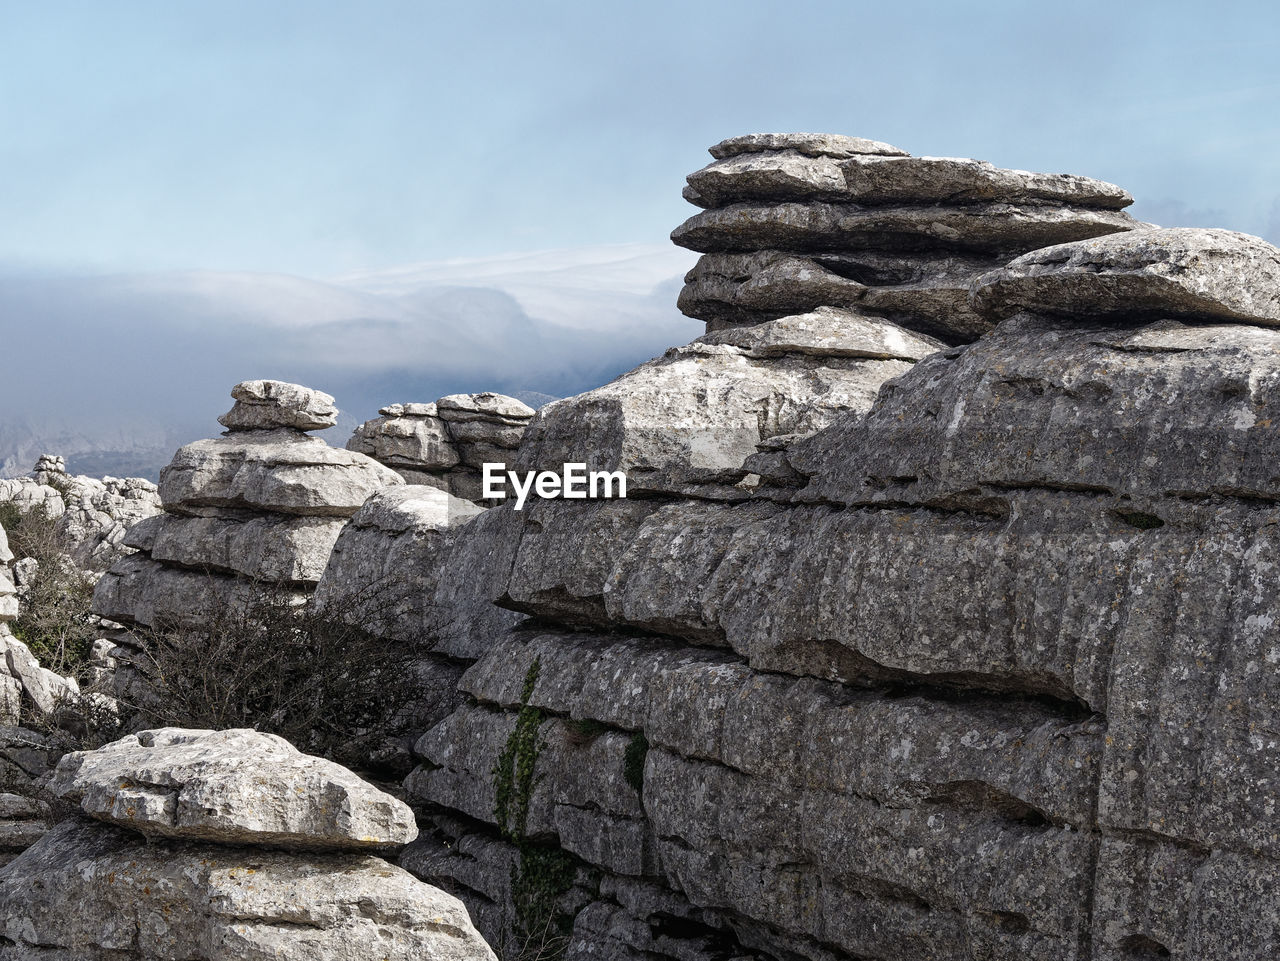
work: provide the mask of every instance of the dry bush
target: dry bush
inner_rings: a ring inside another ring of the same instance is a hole
[[[16,560],[31,558],[38,564],[34,582],[21,599],[19,616],[11,625],[12,633],[27,646],[43,666],[61,675],[82,678],[98,631],[91,617],[90,611],[95,581],[93,576],[77,568],[65,550],[57,518],[50,515],[42,506],[23,511],[9,502],[0,513],[0,522],[7,533],[10,548]]]
[[[246,590],[244,603],[225,604],[193,623],[169,625],[135,635],[143,650],[139,666],[147,676],[150,696],[134,707],[146,725],[217,729],[245,727],[280,735],[304,751],[324,756],[365,771],[392,764],[387,746],[409,733],[410,709],[415,691],[414,654],[410,646],[363,630],[353,612],[365,614],[379,603],[377,588],[318,610],[311,598],[301,599],[294,591],[275,585],[254,582]]]

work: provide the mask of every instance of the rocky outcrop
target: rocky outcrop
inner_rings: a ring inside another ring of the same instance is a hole
[[[418,835],[410,810],[403,804],[333,762],[303,754],[281,737],[249,730],[202,731],[168,728],[132,734],[94,751],[70,753],[60,760],[47,786],[52,794],[76,805],[88,816],[154,837],[208,841],[226,844],[259,844],[297,849],[372,850],[402,847]]]
[[[704,209],[672,233],[674,242],[705,254],[688,275],[678,305],[686,315],[707,321],[709,331],[754,324],[824,306],[866,311],[954,343],[970,341],[991,328],[993,322],[967,303],[969,281],[1020,254],[1049,245],[1126,231],[1139,225],[1122,211],[1133,199],[1119,187],[1084,177],[1000,169],[982,161],[911,156],[884,143],[826,135],[765,134],[734,138],[710,149],[715,162],[689,176],[685,198]]]
[[[423,762],[405,783],[425,829],[401,864],[463,897],[490,939],[509,942],[536,925],[525,900],[531,885],[573,957],[1139,961],[1155,957],[1223,961],[1276,954],[1280,854],[1270,831],[1277,711],[1272,566],[1276,500],[1270,430],[1277,333],[1267,327],[1272,248],[1217,232],[1143,230],[1051,248],[994,271],[973,271],[958,292],[989,332],[968,346],[947,348],[902,325],[844,305],[713,333],[598,390],[547,406],[529,427],[518,460],[528,467],[575,459],[629,472],[639,498],[502,505],[458,531],[452,550],[493,555],[483,596],[531,617],[500,635],[476,617],[463,701],[416,744]],[[1021,176],[1019,201],[1083,223],[1123,204],[1124,193],[1082,179]],[[943,185],[1013,190],[1002,173],[949,163]],[[738,401],[755,376],[777,385],[771,403]],[[828,372],[837,358],[865,378],[860,396]],[[827,156],[822,138],[804,139],[790,164]],[[680,434],[691,423],[705,432],[692,444]],[[871,364],[899,366],[876,381]]]
[[[448,395],[432,403],[391,404],[379,410],[380,416],[359,426],[346,446],[350,450],[360,452],[397,471],[407,483],[434,486],[462,499],[483,503],[482,464],[501,464],[503,471],[509,467],[522,434],[535,411],[515,398],[490,392]]]
[[[495,957],[473,928],[463,904],[373,855],[352,849],[405,842],[415,834],[407,808],[334,764],[301,755],[278,739],[248,731],[204,732],[171,730],[145,732],[94,752],[64,757],[53,779],[54,789],[79,802],[96,821],[73,819],[61,823],[0,872],[0,959],[91,958],[149,961],[179,957],[195,959],[307,957],[378,961],[424,957],[476,961]]]
[[[337,416],[330,396],[300,386],[273,381],[248,381],[234,388],[235,405],[221,420],[229,429],[222,437],[195,442],[180,449],[162,473],[158,490],[165,512],[132,527],[124,542],[138,552],[116,563],[101,579],[94,596],[94,611],[121,624],[151,626],[201,617],[202,612],[247,602],[252,593],[266,587],[306,596],[319,579],[342,526],[375,490],[404,483],[395,472],[361,454],[331,447],[305,431],[329,426]]]
[[[37,462],[30,478],[0,479],[0,503],[11,503],[21,512],[37,511],[54,520],[60,547],[74,564],[82,570],[97,573],[104,571],[118,559],[133,552],[124,543],[125,534],[135,524],[162,511],[156,485],[142,478],[97,478],[68,474],[63,457],[45,454]]]

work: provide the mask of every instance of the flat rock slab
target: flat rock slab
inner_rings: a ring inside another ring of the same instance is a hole
[[[960,204],[997,201],[1016,202],[1047,202],[1117,210],[1132,204],[1132,195],[1116,185],[1076,175],[1042,173],[1000,168],[983,161],[961,158],[857,156],[839,160],[828,156],[808,157],[793,149],[758,153],[740,153],[715,162],[689,176],[685,199],[702,207],[717,207],[738,202],[774,202],[814,200],[843,201],[864,204]]]
[[[284,427],[307,431],[333,427],[337,421],[338,410],[331,395],[299,385],[275,380],[250,380],[236,385],[230,393],[236,402],[232,409],[218,418],[222,425],[232,431],[274,429]]]
[[[323,440],[282,429],[244,433],[196,442],[182,447],[161,473],[159,492],[167,510],[183,513],[204,513],[207,509],[258,510],[310,516],[350,517],[376,489],[404,484],[403,479],[391,469],[362,454],[328,446]]]
[[[1178,228],[1148,228],[1035,250],[975,280],[970,297],[976,309],[992,317],[1007,317],[1021,310],[1094,319],[1107,315],[1123,315],[1135,318],[1151,314],[1179,318],[1225,320],[1280,326],[1280,250],[1256,237],[1222,229]]]
[[[121,961],[316,959],[328,961],[493,961],[495,955],[476,932],[461,901],[368,854],[310,854],[174,842],[148,842],[133,833],[76,820],[63,822],[0,872],[0,953],[2,961],[114,959]]]
[[[372,850],[403,846],[418,836],[414,817],[407,806],[333,762],[303,754],[281,737],[249,730],[207,731],[166,728],[132,734],[95,751],[70,753],[59,762],[48,788],[56,795],[79,805],[82,811],[95,819],[128,827],[147,835],[230,844],[256,844],[293,849]]]
[[[698,252],[731,252],[769,249],[815,251],[849,248],[897,249],[1025,250],[1133,229],[1141,224],[1124,212],[1043,204],[981,203],[956,206],[892,206],[865,208],[858,205],[815,202],[771,204],[738,204],[697,213],[674,231],[670,238],[678,245]]]
[[[779,150],[792,150],[807,156],[848,157],[866,154],[896,156],[908,156],[907,152],[889,144],[869,139],[832,134],[816,133],[757,133],[728,138],[708,149],[713,157],[720,159],[744,153]]]
[[[877,317],[851,310],[832,307],[820,307],[813,311],[786,317],[752,326],[714,332],[698,339],[702,343],[725,344],[741,348],[751,357],[766,358],[790,354],[890,360],[918,360],[948,346],[936,339],[907,330]]]

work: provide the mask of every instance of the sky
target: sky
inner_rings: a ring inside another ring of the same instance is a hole
[[[29,419],[40,381],[74,376],[100,418],[170,404],[138,378],[187,364],[202,385],[280,372],[299,376],[337,368],[287,362],[304,326],[342,322],[333,311],[356,295],[400,298],[371,310],[433,331],[440,344],[416,383],[407,367],[397,386],[428,392],[446,383],[554,392],[584,388],[698,332],[679,318],[669,286],[688,263],[669,253],[668,233],[693,211],[679,197],[684,175],[707,163],[706,147],[730,135],[773,130],[825,131],[881,139],[918,155],[978,157],[1006,167],[1084,174],[1121,184],[1136,195],[1135,216],[1167,225],[1225,226],[1280,241],[1280,7],[1272,3],[1010,3],[703,0],[624,2],[293,2],[289,0],[0,2],[0,333],[11,359],[0,408]],[[581,345],[591,362],[558,366],[553,355],[511,371],[512,355],[528,354],[524,335],[464,343],[470,316],[511,308],[497,294],[514,299],[505,331],[548,333],[559,350]],[[415,276],[440,288],[461,258],[460,284],[489,308],[441,307],[434,294],[403,315],[405,291],[357,289],[373,275]],[[599,297],[600,282],[633,261],[645,282],[660,262],[670,274],[644,319]],[[548,283],[567,270],[575,293],[559,302],[544,281],[540,300],[516,292],[501,270],[513,255],[541,253]],[[583,286],[592,288],[599,329],[581,318]],[[288,330],[269,350],[263,330]],[[210,405],[211,385],[190,402]],[[599,250],[617,269],[597,270]],[[355,406],[373,404],[374,382]],[[78,399],[63,419],[85,411]]]

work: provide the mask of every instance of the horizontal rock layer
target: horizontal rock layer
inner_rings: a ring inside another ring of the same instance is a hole
[[[33,958],[157,961],[179,957],[202,961],[232,958],[256,961],[283,957],[399,961],[428,957],[461,961],[490,961],[495,957],[475,931],[461,903],[378,858],[357,854],[305,854],[238,847],[213,848],[187,842],[148,842],[136,833],[74,821],[62,823],[0,873],[0,958],[15,961]]]

